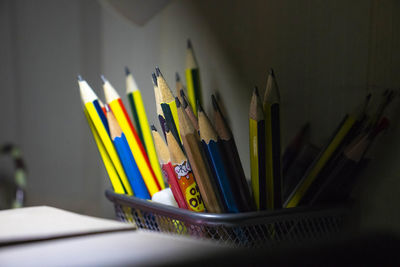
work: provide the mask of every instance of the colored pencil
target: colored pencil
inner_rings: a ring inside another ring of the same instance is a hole
[[[190,104],[196,116],[197,116],[197,100],[202,105],[202,98],[200,78],[199,70],[197,62],[190,39],[187,40],[186,61],[186,70],[185,70],[187,86],[188,98]]]
[[[330,139],[321,152],[308,169],[305,174],[297,185],[284,204],[284,207],[296,207],[300,202],[305,194],[312,184],[317,178],[321,171],[329,161],[341,145],[343,141],[351,130],[359,117],[359,114],[352,113],[345,116],[342,121],[339,125]]]
[[[233,193],[237,203],[238,207],[241,212],[250,211],[255,209],[255,205],[253,200],[251,197],[248,185],[241,162],[235,141],[233,137],[232,133],[227,124],[225,119],[222,114],[218,104],[214,95],[211,96],[214,110],[214,121],[215,129],[220,139],[219,141],[221,145],[223,151],[225,164],[231,184]]]
[[[160,94],[160,102],[166,123],[171,132],[176,139],[179,145],[182,147],[180,134],[179,131],[179,122],[177,114],[177,109],[175,101],[175,97],[174,97],[161,72],[158,68],[156,68],[157,82]]]
[[[148,158],[142,143],[141,143],[136,131],[128,115],[124,105],[117,92],[107,80],[102,76],[104,92],[107,104],[109,105],[119,124],[121,128],[124,133],[134,157],[136,163],[144,180],[149,192],[151,196],[155,193],[161,190],[161,188],[155,175],[152,169]]]
[[[141,140],[144,145],[146,149],[149,160],[152,168],[155,174],[161,189],[165,189],[165,185],[163,180],[162,175],[155,148],[146,113],[141,94],[131,72],[126,67],[126,80],[127,92],[128,98],[132,108],[133,114],[136,114],[138,124],[141,128],[137,128],[137,132],[140,132]]]
[[[231,183],[228,177],[228,173],[224,164],[223,155],[223,150],[221,149],[221,145],[218,139],[218,136],[215,130],[211,124],[200,103],[197,103],[198,110],[199,130],[200,134],[201,142],[203,146],[214,176],[217,182],[217,184],[221,193],[228,212],[232,212],[236,213],[239,212],[239,209],[235,199],[234,194]]]
[[[199,212],[204,212],[205,210],[202,198],[198,187],[196,182],[190,165],[184,153],[168,128],[166,132],[167,139],[167,143],[168,149],[170,153],[171,159],[171,163],[176,174],[181,191],[184,196],[189,210]]]
[[[152,73],[152,79],[154,92],[155,98],[156,109],[157,113],[157,117],[159,121],[164,137],[165,139],[166,137],[165,132],[166,122],[163,111],[162,110],[160,102],[160,94],[157,82],[157,78],[155,73]]]
[[[127,98],[128,98],[131,109],[133,121],[135,127],[138,135],[143,145],[145,143],[142,132],[139,116],[137,108],[135,103],[134,96],[134,91],[136,94],[140,94],[140,92],[132,74],[131,74],[129,69],[125,66],[126,84],[126,90]],[[141,99],[141,94],[140,97]]]
[[[266,147],[265,149],[266,142],[265,138],[266,134],[265,122],[263,110],[257,87],[255,87],[253,93],[250,105],[249,116],[249,133],[250,155],[251,177],[251,181],[253,193],[253,197],[258,210],[262,210],[266,209],[267,196],[266,171],[265,165],[266,161],[265,155]]]
[[[178,72],[177,71],[175,76],[176,78],[176,97],[178,97],[178,98],[181,102],[182,104],[182,100],[183,101],[181,96],[180,93],[181,90],[184,90],[184,87],[180,78],[180,76]]]
[[[362,132],[362,136],[356,144],[348,145],[342,154],[335,167],[329,174],[324,181],[324,182],[313,195],[307,196],[310,198],[305,197],[305,203],[312,205],[319,203],[336,202],[345,200],[351,192],[352,186],[355,181],[355,173],[357,170],[363,157],[373,141],[378,134],[388,127],[388,120],[382,119],[376,127],[366,134]]]
[[[111,111],[106,105],[107,119],[110,129],[110,134],[114,144],[114,146],[118,154],[134,194],[136,197],[144,199],[151,199],[147,189],[133,156],[126,139],[124,134],[121,129],[116,119]]]
[[[167,145],[158,132],[156,128],[152,125],[151,127],[155,145],[158,156],[159,161],[165,176],[167,180],[179,208],[188,209],[185,198],[181,190],[177,179],[176,174],[172,165],[169,151]]]
[[[100,113],[96,107],[98,104],[98,98],[86,81],[79,76],[78,81],[81,97],[84,107],[84,111],[98,147],[99,151],[104,163],[114,190],[118,193],[125,193],[129,195],[134,195],[120,160],[106,129],[104,123],[100,117],[103,114],[101,109]]]
[[[278,209],[282,207],[282,180],[281,157],[280,123],[280,101],[279,90],[273,70],[271,68],[268,78],[263,102],[263,106],[266,129],[266,171],[267,193],[267,209]]]
[[[182,135],[183,145],[187,156],[191,165],[194,174],[207,211],[213,213],[221,213],[226,210],[216,183],[212,175],[211,170],[205,157],[202,148],[199,143],[199,137],[197,132],[194,128],[179,101],[177,102],[180,131]]]
[[[192,124],[197,131],[199,131],[198,120],[196,116],[193,112],[193,110],[188,103],[188,102],[185,95],[183,90],[181,90],[180,93],[182,100],[181,104],[182,102],[183,109],[184,109]]]

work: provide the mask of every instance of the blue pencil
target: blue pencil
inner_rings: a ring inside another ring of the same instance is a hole
[[[213,173],[217,183],[225,205],[228,211],[229,212],[238,213],[239,211],[238,206],[235,200],[227,172],[225,168],[223,160],[223,156],[220,144],[218,141],[218,136],[215,130],[211,124],[207,116],[204,112],[198,103],[198,113],[199,127],[201,142],[204,148],[206,156],[208,160]]]
[[[144,199],[151,199],[150,195],[145,184],[141,174],[135,161],[125,136],[108,106],[106,106],[108,123],[112,141],[113,139],[114,146],[118,154],[120,159],[126,175],[132,188],[134,195],[139,198]]]

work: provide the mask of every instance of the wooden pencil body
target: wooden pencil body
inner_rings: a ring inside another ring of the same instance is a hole
[[[220,140],[220,144],[225,156],[224,159],[229,179],[231,183],[231,187],[237,204],[240,211],[241,212],[251,211],[255,209],[254,201],[251,196],[247,182],[242,166],[236,145],[232,138],[228,140]]]
[[[266,160],[265,155],[265,120],[257,121],[250,119],[249,123],[250,131],[250,150],[251,172],[251,177],[253,193],[253,197],[257,207],[257,209],[262,210],[266,209],[267,194],[266,187],[266,171],[265,164]]]
[[[266,102],[264,109],[265,114],[266,134],[266,171],[267,193],[267,209],[278,209],[282,207],[282,183],[281,166],[280,127],[280,123],[279,104],[277,103],[270,104]]]
[[[225,211],[215,183],[211,175],[208,164],[205,160],[202,154],[201,147],[200,148],[198,137],[194,134],[187,134],[182,136],[183,142],[187,157],[192,164],[191,165],[197,183],[205,205],[208,212],[215,213],[221,213]]]
[[[227,208],[228,212],[232,212],[236,213],[240,211],[239,210],[233,195],[231,184],[228,177],[223,161],[223,157],[220,148],[219,144],[213,140],[210,140],[208,144],[202,139],[202,143],[207,155],[208,159],[219,189],[222,194],[223,200]]]

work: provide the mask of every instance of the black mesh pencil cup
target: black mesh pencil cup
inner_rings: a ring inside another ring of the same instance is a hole
[[[139,228],[154,231],[187,235],[198,238],[204,238],[213,240],[233,246],[242,247],[265,247],[280,243],[295,243],[326,238],[333,234],[338,234],[343,230],[348,209],[342,206],[327,208],[301,207],[272,211],[252,212],[233,214],[223,214],[197,213],[124,195],[117,194],[107,189],[106,196],[114,205],[118,220],[126,222],[135,223]]]

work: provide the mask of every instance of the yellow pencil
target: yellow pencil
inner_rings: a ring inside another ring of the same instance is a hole
[[[160,68],[156,67],[157,80],[157,84],[159,89],[160,97],[160,102],[167,125],[173,135],[177,140],[178,144],[182,147],[182,141],[180,133],[179,125],[179,121],[177,113],[177,109],[175,101],[173,94],[161,73]]]
[[[141,94],[131,72],[126,67],[126,88],[128,97],[132,104],[132,109],[135,109],[140,127],[141,133],[147,153],[151,166],[162,189],[164,189],[165,185],[163,179],[161,170],[155,148],[146,113],[143,103]]]
[[[187,86],[188,99],[190,104],[193,109],[194,114],[197,116],[197,100],[202,106],[201,87],[200,78],[198,65],[195,57],[192,45],[190,40],[188,39],[187,43],[186,58],[186,70],[185,70]]]
[[[282,208],[282,189],[281,182],[282,184],[281,176],[282,178],[281,169],[281,152],[280,129],[280,102],[279,91],[273,70],[271,69],[268,78],[263,103],[263,107],[265,119],[266,131],[266,171],[267,193],[267,209],[277,209]]]
[[[103,145],[98,146],[100,153],[103,158],[107,171],[109,171],[110,179],[115,190],[118,190],[118,193],[123,193],[123,188],[125,188],[126,193],[129,195],[134,195],[130,185],[125,173],[122,165],[108,133],[102,121],[99,116],[95,106],[93,102],[97,102],[98,98],[90,87],[87,82],[80,78],[78,82],[79,84],[81,97],[84,105],[85,113],[87,116],[89,124],[94,131],[93,131],[96,142]],[[116,171],[115,173],[111,167],[111,163]]]
[[[116,91],[108,81],[102,76],[103,82],[103,87],[107,104],[109,105],[127,139],[130,148],[134,157],[135,161],[144,180],[148,190],[151,196],[157,192],[161,190],[161,188],[155,175],[152,169],[144,148],[135,130],[123,104],[121,99]]]
[[[250,106],[249,117],[249,137],[250,153],[251,175],[251,183],[253,192],[253,196],[256,206],[258,210],[262,210],[266,209],[267,194],[266,189],[266,184],[265,151],[265,121],[261,101],[259,97],[257,88],[254,88]]]

